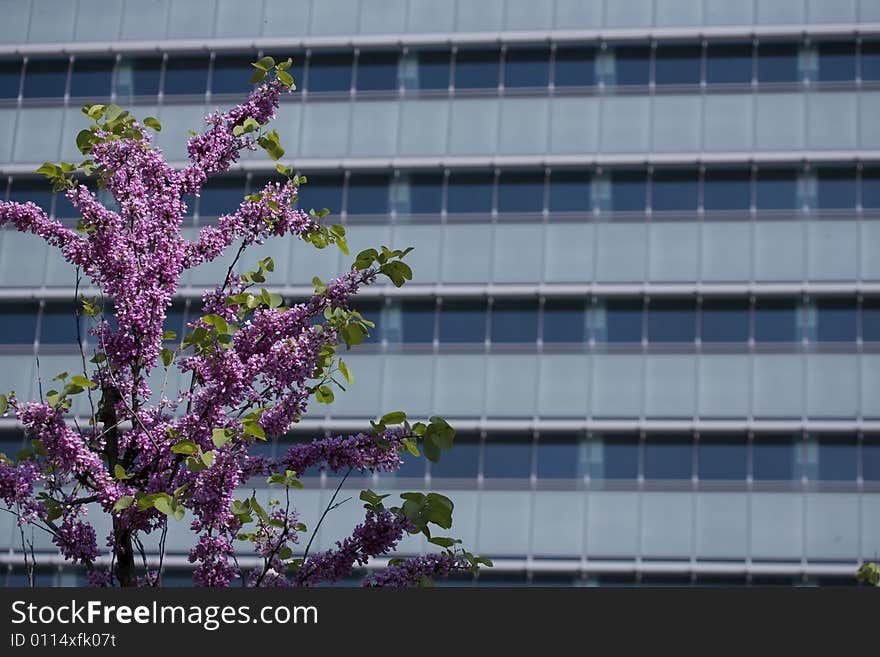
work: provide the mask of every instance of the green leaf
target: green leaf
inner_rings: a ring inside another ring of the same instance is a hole
[[[220,448],[227,444],[232,438],[227,434],[227,430],[218,428],[212,429],[212,441],[216,448]]]
[[[198,459],[193,456],[188,456],[185,462],[188,469],[192,472],[196,473],[201,472],[208,468]]]
[[[176,521],[179,521],[183,519],[185,515],[185,508],[181,505],[178,504],[174,506],[173,516]]]
[[[332,390],[327,385],[323,385],[318,387],[316,391],[316,400],[320,403],[331,404],[334,400],[334,394]]]
[[[161,132],[161,125],[158,119],[151,117],[147,117],[143,119],[143,125],[147,127],[151,128],[157,132]]]
[[[224,318],[215,314],[209,314],[201,317],[201,321],[215,328],[218,333],[228,333],[229,329],[228,324]]]
[[[132,505],[134,501],[134,497],[126,495],[119,498],[113,507],[112,511],[116,512],[124,510],[128,508]]]
[[[263,71],[267,71],[275,66],[275,59],[269,56],[264,56],[257,61],[252,63],[251,65],[256,68]]]
[[[104,111],[104,119],[105,123],[111,123],[123,116],[126,112],[119,105],[111,104],[107,105]]]
[[[114,467],[114,478],[117,480],[124,480],[131,479],[132,475],[127,474],[124,467],[117,463]]]
[[[177,443],[171,447],[171,452],[175,454],[191,455],[197,453],[199,449],[198,445],[194,441],[186,439]]]
[[[255,84],[260,82],[265,79],[267,73],[265,70],[257,69],[252,75],[250,79],[250,84]]]
[[[75,375],[71,377],[71,382],[75,385],[80,386],[84,388],[93,388],[97,386],[97,384],[89,379],[83,376],[79,375]]]
[[[79,132],[76,137],[76,145],[79,151],[83,154],[87,154],[91,151],[93,143],[94,133],[90,130],[86,129]]]
[[[153,502],[153,507],[157,510],[169,516],[174,513],[173,500],[168,494],[162,493],[157,495],[157,496]]]
[[[406,420],[406,414],[401,411],[396,411],[385,414],[381,417],[380,422],[385,425],[394,424],[400,424]]]
[[[354,379],[352,374],[348,367],[340,357],[338,362],[338,366],[339,370],[349,384],[353,383]]]
[[[213,464],[215,459],[215,455],[213,451],[205,451],[201,456],[202,461],[207,467],[211,467]]]
[[[292,66],[293,62],[292,58],[289,58],[283,62],[278,62],[275,66],[276,70],[280,71],[284,71],[288,69]]]
[[[164,330],[161,337],[162,341],[173,341],[177,339],[177,333],[173,331],[169,330]]]
[[[446,537],[433,537],[427,540],[429,543],[440,546],[440,547],[449,548],[461,542],[459,539],[454,539]]]
[[[246,434],[261,440],[266,440],[266,436],[265,432],[262,426],[255,421],[250,422],[245,422],[241,425],[243,429]]]
[[[294,84],[293,78],[288,72],[281,70],[277,70],[276,75],[277,79],[288,88],[292,88]]]
[[[161,359],[164,366],[167,367],[171,365],[174,359],[174,352],[167,348],[162,348],[160,352]]]
[[[8,406],[8,400],[5,394],[0,394],[0,416],[6,413]]]

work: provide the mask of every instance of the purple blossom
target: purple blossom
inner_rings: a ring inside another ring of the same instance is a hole
[[[471,565],[464,558],[448,553],[425,555],[413,558],[388,566],[382,570],[366,577],[363,582],[363,586],[370,587],[405,588],[419,585],[420,581],[425,578],[446,578],[454,572],[467,572],[471,571]]]
[[[94,528],[89,524],[74,520],[73,515],[67,515],[59,526],[52,540],[59,548],[65,559],[70,560],[76,563],[90,564],[94,562],[98,555],[96,535]]]

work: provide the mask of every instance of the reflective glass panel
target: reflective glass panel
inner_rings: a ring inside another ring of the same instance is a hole
[[[111,58],[77,58],[74,62],[71,76],[70,97],[109,97],[111,93],[113,70],[116,61]]]
[[[756,342],[793,342],[800,339],[797,304],[792,300],[758,299],[755,304],[754,327],[754,337]]]
[[[250,64],[259,58],[254,54],[242,54],[240,55],[233,55],[217,56],[214,61],[211,82],[211,90],[213,94],[241,94],[246,93],[254,86],[249,82],[256,69]]]
[[[747,472],[747,456],[746,441],[744,436],[727,436],[705,435],[700,437],[698,444],[698,477],[702,480],[745,480]]]
[[[505,87],[545,87],[549,85],[550,65],[550,50],[545,48],[509,48],[505,54],[505,62],[504,83]]]
[[[237,210],[245,195],[245,179],[236,177],[232,178],[216,178],[209,179],[200,192],[199,211],[201,217],[218,217],[224,214],[232,214]]]
[[[167,60],[164,83],[164,95],[200,95],[206,92],[207,85],[209,61],[208,57],[192,57],[172,56]]]
[[[554,84],[559,87],[576,86],[593,86],[596,82],[595,59],[595,50],[590,48],[568,47],[559,47],[556,51],[554,65]]]
[[[349,182],[347,208],[349,214],[359,214],[382,215],[389,213],[390,178],[386,175],[357,175],[350,178]]]
[[[655,84],[660,85],[699,85],[701,77],[701,64],[702,50],[700,46],[657,46],[655,57]]]
[[[693,439],[689,436],[654,436],[648,435],[645,444],[645,457],[644,476],[646,480],[657,479],[690,479],[693,471]]]
[[[656,172],[653,177],[652,186],[651,206],[654,211],[671,211],[696,210],[698,206],[699,193],[698,176],[697,172],[676,171]]]
[[[356,89],[363,91],[378,91],[383,90],[392,91],[398,89],[399,52],[395,51],[388,52],[384,51],[362,51],[359,55],[356,82]]]
[[[549,212],[588,212],[592,210],[591,186],[590,175],[585,171],[554,171],[550,178],[549,201]]]
[[[432,478],[476,478],[478,473],[480,456],[480,444],[478,436],[467,434],[456,434],[453,449],[443,452],[442,457],[438,463],[431,462],[429,466]]]
[[[619,46],[614,49],[614,82],[618,85],[647,85],[650,80],[650,70],[651,48],[642,46]]]
[[[747,301],[721,300],[704,300],[701,310],[701,341],[706,342],[747,342],[749,337],[749,305]]]
[[[867,168],[862,171],[862,194],[861,205],[867,209],[875,209],[880,208],[880,170]]]
[[[457,89],[495,88],[499,85],[500,67],[500,51],[494,50],[462,50],[457,53],[455,65],[454,84]]]
[[[498,301],[493,304],[492,311],[491,334],[491,341],[501,343],[536,343],[538,330],[538,301],[522,301],[518,302]]]
[[[43,310],[40,328],[40,344],[60,344],[77,345],[77,322],[73,307],[66,305],[47,304]],[[81,337],[84,341],[87,337],[84,316],[80,315]]]
[[[852,169],[820,169],[817,176],[818,208],[823,209],[852,209],[856,208],[857,192],[857,182],[856,171]]]
[[[423,50],[416,53],[415,75],[407,75],[405,79],[408,88],[424,90],[448,90],[450,83],[450,71],[451,53],[447,50]]]
[[[310,92],[347,92],[351,90],[353,63],[353,55],[349,53],[330,53],[318,52],[311,55],[309,62],[307,87]]]
[[[869,81],[880,80],[880,42],[876,41],[864,41],[861,48],[860,75],[861,79]]]
[[[619,171],[611,173],[611,210],[618,212],[645,212],[647,199],[647,175],[642,172],[633,172]]]
[[[583,477],[584,473],[584,453],[586,447],[581,438],[575,435],[543,434],[538,439],[536,458],[536,472],[538,479],[573,479]]]
[[[639,474],[639,456],[640,446],[638,436],[626,435],[607,434],[603,436],[595,436],[590,443],[590,473],[593,478],[600,479],[637,479]]]
[[[611,300],[605,304],[605,336],[608,343],[634,343],[641,342],[644,308],[641,300]]]
[[[751,203],[751,174],[746,171],[729,171],[718,170],[705,172],[703,188],[703,206],[707,211],[722,210],[748,210]]]
[[[544,175],[542,171],[533,173],[502,173],[499,178],[498,201],[498,212],[507,213],[541,213],[544,205]]]
[[[587,339],[586,330],[586,314],[584,301],[572,300],[548,299],[545,303],[543,311],[543,329],[542,338],[544,342],[565,343],[582,343]]]
[[[747,84],[751,82],[752,78],[753,50],[751,44],[709,44],[707,48],[706,75],[707,84]]]
[[[142,58],[123,58],[119,64],[116,77],[116,90],[118,95],[123,97],[146,96],[154,96],[158,94],[162,68],[162,59],[158,57],[144,57]]]
[[[447,206],[449,214],[456,213],[481,212],[487,213],[492,211],[494,177],[490,174],[454,174],[449,177],[447,197]]]
[[[756,182],[756,207],[760,210],[776,210],[795,209],[799,207],[797,188],[798,175],[797,171],[772,170],[760,170]]]
[[[19,58],[12,60],[0,60],[0,98],[17,98],[19,91],[23,63]]]
[[[857,335],[857,305],[855,299],[827,299],[817,302],[817,326],[816,337],[819,342],[855,342]]]
[[[821,435],[818,440],[818,478],[822,481],[855,481],[857,477],[857,467],[858,455],[856,437],[851,435]]]
[[[439,339],[441,343],[483,343],[486,336],[486,304],[477,302],[447,302],[442,305],[439,320]]]
[[[65,93],[69,60],[65,59],[30,59],[27,64],[23,89],[23,98],[48,98],[63,97]]]
[[[396,199],[397,212],[401,214],[439,214],[442,210],[444,177],[440,174],[412,174],[400,178],[397,186]]]
[[[862,455],[862,476],[865,481],[880,481],[880,435],[872,434],[868,434],[863,436]]]
[[[801,77],[798,64],[798,44],[792,43],[761,43],[758,47],[757,78],[760,83],[790,83],[799,82]]]
[[[32,303],[24,303],[20,304],[6,304],[0,305],[0,344],[33,344],[35,339],[38,307]]]
[[[856,60],[855,43],[851,42],[827,42],[818,44],[818,80],[823,82],[852,81],[856,79]]]
[[[484,446],[484,457],[483,474],[485,478],[513,478],[526,479],[530,477],[532,470],[532,440],[530,436],[517,437],[505,436],[488,436]]]
[[[801,446],[800,436],[782,435],[762,435],[755,436],[752,448],[752,475],[755,480],[778,480],[783,481],[801,478],[801,471],[799,453]]]
[[[880,341],[880,299],[873,298],[868,298],[863,301],[862,308],[862,339],[865,341]]]
[[[319,210],[326,207],[334,215],[338,215],[342,209],[342,200],[344,180],[341,176],[307,176],[307,183],[299,188],[299,207],[307,210],[312,209]]]
[[[695,302],[691,300],[653,300],[648,304],[647,319],[648,342],[666,342],[685,343],[694,341],[696,332],[696,321]]]

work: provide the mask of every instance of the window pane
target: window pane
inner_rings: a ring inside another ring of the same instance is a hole
[[[747,455],[745,437],[705,435],[700,437],[698,445],[698,475],[701,480],[745,480],[747,472]]]
[[[504,83],[505,87],[546,87],[549,83],[549,70],[550,52],[547,48],[523,49],[510,48],[505,55],[505,66]]]
[[[850,435],[824,435],[819,437],[818,444],[818,451],[819,461],[818,476],[820,481],[855,481],[857,477],[857,445],[855,437]]]
[[[500,52],[496,50],[462,50],[457,53],[455,68],[455,87],[459,89],[478,88],[494,88],[499,85],[500,63]]]
[[[257,60],[256,54],[244,54],[240,55],[217,56],[214,61],[211,85],[212,94],[245,94],[254,86],[250,83],[250,79],[256,69],[250,63]]]
[[[446,50],[424,50],[415,53],[416,63],[413,71],[407,70],[405,80],[407,88],[423,90],[448,90],[450,82],[450,69],[451,53]]]
[[[109,97],[111,93],[112,76],[115,60],[110,58],[100,59],[76,59],[73,65],[70,92],[71,97]]]
[[[611,210],[617,212],[644,212],[647,204],[647,177],[645,173],[639,172],[612,172],[611,177]]]
[[[639,440],[637,436],[608,434],[604,436],[594,437],[590,444],[591,477],[598,479],[637,479],[639,474]]]
[[[539,479],[572,479],[584,477],[585,453],[587,445],[577,436],[552,435],[540,435],[537,446],[537,453],[536,474]]]
[[[696,210],[698,206],[698,176],[696,172],[659,172],[654,174],[652,189],[652,210],[659,211]]]
[[[649,342],[673,342],[682,343],[695,341],[696,323],[695,302],[686,300],[681,301],[652,301],[648,306],[647,320],[648,336]]]
[[[723,171],[706,171],[703,190],[703,207],[707,210],[748,210],[751,203],[751,174],[747,172]]]
[[[122,97],[145,96],[154,96],[158,94],[162,67],[162,61],[160,57],[146,58],[122,59],[117,70],[116,81],[117,94]]]
[[[413,174],[400,178],[396,187],[396,209],[399,214],[437,214],[442,211],[443,189],[443,176],[439,174]]]
[[[43,310],[40,331],[40,344],[64,344],[75,345],[77,341],[77,324],[73,307],[64,305],[46,305]],[[86,339],[87,335],[84,324],[81,328],[81,338]],[[83,315],[79,321],[83,321]]]
[[[491,337],[492,342],[507,343],[533,343],[537,341],[538,318],[538,302],[517,302],[501,301],[494,304],[492,310]]]
[[[174,303],[167,311],[164,323],[164,330],[172,331],[178,335],[176,340],[179,344],[187,330],[184,324],[186,309],[184,303]],[[193,312],[199,312],[197,309]]]
[[[590,175],[585,171],[560,171],[551,173],[549,196],[549,211],[554,212],[588,212],[592,210],[591,186]]]
[[[200,195],[199,212],[201,217],[217,217],[221,215],[234,213],[245,196],[245,180],[241,178],[215,178],[208,181],[203,187]]]
[[[390,180],[388,176],[382,175],[358,175],[350,177],[348,193],[347,209],[349,214],[359,214],[382,215],[389,213],[389,202]]]
[[[0,305],[0,344],[33,344],[35,339],[38,308],[35,304],[26,303],[24,304],[8,304]]]
[[[328,92],[332,91],[343,92],[350,92],[352,79],[353,57],[352,53],[313,53],[309,59],[308,80],[307,86],[310,92]]]
[[[462,302],[446,302],[441,307],[439,326],[439,340],[443,343],[484,343],[486,332],[486,307],[484,303]]]
[[[758,62],[757,67],[758,81],[764,83],[772,83],[799,82],[801,78],[798,63],[798,44],[775,44],[758,44]]]
[[[710,44],[707,49],[706,78],[708,84],[746,84],[751,82],[752,78],[753,49],[751,45],[714,45]]]
[[[697,46],[659,46],[656,51],[655,70],[655,81],[657,85],[696,85],[700,83],[701,71],[701,48]]]
[[[793,342],[800,339],[800,332],[798,328],[798,309],[795,301],[783,300],[760,300],[756,300],[754,321],[755,341],[760,342]]]
[[[832,300],[822,300],[817,303],[817,340],[821,342],[855,342],[857,335],[857,308],[855,299],[834,299]]]
[[[434,336],[436,309],[434,302],[402,302],[389,307],[389,321],[385,331],[386,336],[390,342],[421,343],[432,343]],[[396,313],[398,320],[393,320]]]
[[[0,61],[0,98],[18,98],[22,68],[22,62],[20,59]]]
[[[3,431],[0,435],[0,453],[5,454],[10,458],[14,459],[19,451],[24,448],[24,434],[18,431]]]
[[[544,205],[544,173],[504,173],[499,177],[498,206],[498,212],[529,213],[541,213]]]
[[[581,343],[585,342],[587,338],[586,331],[586,317],[584,301],[560,300],[548,299],[545,303],[543,311],[543,327],[542,338],[544,342]]]
[[[756,207],[760,210],[795,209],[799,207],[798,203],[797,184],[798,175],[796,171],[784,171],[764,170],[759,172],[756,182]]]
[[[650,78],[650,63],[651,51],[650,47],[634,46],[621,46],[614,49],[614,78],[612,82],[618,85],[648,85]]]
[[[833,43],[821,43],[818,47],[819,58],[818,65],[818,81],[853,81],[856,77],[856,65],[855,44],[851,42],[837,42]]]
[[[818,173],[818,207],[822,209],[852,209],[856,208],[857,186],[856,172],[852,170],[830,169],[820,169]]]
[[[880,481],[880,435],[866,435],[863,437],[862,456],[862,476],[865,481]]]
[[[605,309],[605,340],[610,343],[636,343],[642,341],[643,305],[642,301],[619,300],[617,301],[607,301]]]
[[[531,476],[532,450],[532,441],[530,437],[523,437],[518,439],[510,438],[496,438],[491,436],[486,439],[484,447],[484,458],[483,475],[487,478],[519,478],[526,479]]]
[[[398,90],[399,55],[397,51],[388,52],[362,51],[359,56],[356,83],[356,89],[363,91],[386,90]]]
[[[449,180],[447,205],[449,214],[456,213],[491,212],[493,199],[493,184],[494,180],[492,174],[453,174]]]
[[[8,200],[21,203],[31,201],[35,203],[49,214],[52,206],[52,194],[50,185],[47,181],[30,179],[14,178],[11,187]]]
[[[363,318],[374,323],[375,328],[367,328],[368,335],[364,337],[364,344],[375,344],[380,342],[383,332],[387,335],[390,323],[390,321],[386,321],[386,317],[383,313],[379,302],[375,301],[359,301],[353,309],[357,310],[361,314]],[[323,321],[323,316],[320,317],[321,321]]]
[[[749,335],[749,304],[745,301],[732,301],[715,300],[711,301],[704,301],[701,310],[701,341],[706,342],[747,342]]]
[[[753,468],[752,476],[756,480],[773,480],[786,481],[801,478],[801,469],[799,464],[798,451],[800,447],[800,436],[785,436],[767,435],[765,436],[755,436],[752,450]]]
[[[864,169],[862,173],[862,206],[867,209],[873,209],[880,208],[880,170],[876,169]]]
[[[164,90],[165,95],[199,95],[205,93],[207,84],[209,61],[208,57],[181,57],[173,56],[168,59],[165,73]]]
[[[861,54],[861,61],[860,76],[862,80],[880,80],[880,42],[874,41],[866,41],[862,43]]]
[[[444,452],[439,462],[430,464],[430,473],[433,478],[476,478],[479,466],[479,453],[480,445],[478,436],[457,434],[454,441],[454,448]]]
[[[299,188],[299,207],[307,211],[311,209],[319,210],[326,207],[334,215],[338,215],[342,209],[342,199],[344,180],[341,176],[331,176],[327,177],[315,176],[307,176],[307,183]]]
[[[691,479],[693,467],[693,439],[688,436],[648,436],[645,445],[645,468],[644,477],[648,480],[655,479]]]
[[[880,300],[876,299],[864,299],[862,307],[862,339],[865,341],[880,341]]]
[[[559,47],[556,51],[554,66],[554,86],[592,86],[596,84],[595,65],[595,50],[590,48]]]
[[[68,58],[47,60],[31,59],[27,65],[23,90],[23,98],[40,98],[63,97],[65,93],[68,69]]]

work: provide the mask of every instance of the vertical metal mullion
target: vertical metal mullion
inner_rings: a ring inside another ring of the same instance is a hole
[[[213,95],[213,88],[214,66],[216,58],[216,51],[212,50],[209,54],[208,69],[207,75],[205,96],[208,103],[210,103]]]

